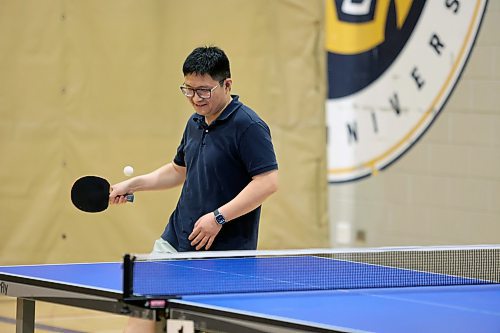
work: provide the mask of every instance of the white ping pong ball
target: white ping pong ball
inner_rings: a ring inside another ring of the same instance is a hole
[[[134,170],[132,166],[125,166],[123,170],[123,173],[127,176],[131,176],[133,174]]]

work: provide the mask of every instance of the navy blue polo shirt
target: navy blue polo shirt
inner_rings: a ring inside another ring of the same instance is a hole
[[[176,207],[161,237],[167,241],[179,251],[195,251],[188,239],[196,221],[205,214],[211,212],[230,201],[251,181],[253,176],[278,168],[269,127],[254,111],[240,102],[238,96],[234,95],[231,102],[214,122],[208,126],[203,116],[194,113],[188,121],[174,159],[175,164],[186,167],[186,178]],[[257,246],[259,221],[261,207],[254,210],[225,224],[215,239],[210,250],[254,250]]]

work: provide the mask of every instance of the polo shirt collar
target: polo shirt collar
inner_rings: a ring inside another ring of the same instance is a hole
[[[232,100],[228,105],[223,111],[220,115],[214,122],[223,121],[227,119],[241,104],[241,102],[239,102],[239,96],[237,95],[231,95],[232,99]]]

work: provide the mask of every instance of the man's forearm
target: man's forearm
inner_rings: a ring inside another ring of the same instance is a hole
[[[138,176],[133,178],[129,180],[130,182],[128,185],[131,191],[131,192],[151,190],[158,190],[172,188],[177,186],[183,183],[185,179],[185,168],[179,167],[173,163],[169,163],[147,174]]]
[[[219,208],[219,210],[223,215],[227,221],[229,221],[239,217],[257,208],[271,195],[278,190],[278,170],[274,170],[254,177],[250,183],[233,199]]]

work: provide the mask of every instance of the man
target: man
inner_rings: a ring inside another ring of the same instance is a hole
[[[278,168],[268,126],[258,116],[255,112],[240,102],[238,96],[230,94],[232,83],[229,61],[224,52],[216,47],[198,47],[186,59],[183,66],[184,80],[181,90],[196,111],[188,120],[181,142],[173,161],[148,174],[135,177],[112,186],[109,202],[113,204],[126,202],[124,194],[147,190],[167,189],[183,184],[183,188],[176,208],[172,214],[160,240],[177,251],[208,250],[256,250],[260,208],[264,200],[277,190]]]
[[[229,61],[224,52],[216,47],[198,47],[186,59],[183,66],[184,82],[180,89],[196,111],[188,120],[179,146],[173,161],[148,174],[138,176],[114,185],[110,194],[110,204],[126,203],[125,194],[139,191],[165,189],[183,185],[178,203],[161,237],[155,243],[153,252],[168,252],[202,250],[256,250],[261,203],[278,189],[278,168],[269,128],[257,114],[239,101],[239,97],[230,94],[232,83]],[[132,319],[125,332],[153,331],[153,323]]]

